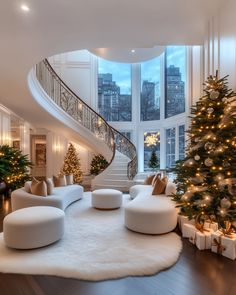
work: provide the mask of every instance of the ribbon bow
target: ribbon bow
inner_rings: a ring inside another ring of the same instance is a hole
[[[227,250],[225,249],[227,248],[223,245],[222,244],[221,237],[219,237],[219,241],[215,238],[213,239],[213,243],[212,245],[217,247],[217,254],[218,254],[222,255],[223,251]]]
[[[225,221],[225,228],[222,228],[221,231],[222,232],[224,236],[231,238],[232,238],[233,230],[231,226],[231,222],[227,221]]]
[[[204,224],[202,223],[196,222],[195,225],[196,229],[202,233],[204,233],[204,231],[205,231],[209,232],[210,230],[204,228]]]

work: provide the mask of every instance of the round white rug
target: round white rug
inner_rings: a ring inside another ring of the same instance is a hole
[[[56,243],[46,247],[33,250],[13,250],[8,248],[4,245],[2,232],[0,235],[0,272],[7,273],[35,274],[52,275],[93,281],[131,276],[141,276],[154,274],[173,265],[177,260],[182,249],[182,243],[180,237],[173,232],[165,235],[146,235],[137,233],[130,231],[124,227],[124,216],[122,208],[115,210],[97,210],[90,207],[91,193],[85,193],[84,198],[68,207],[66,211],[65,235],[61,240]],[[129,196],[124,194],[124,203],[129,202]]]

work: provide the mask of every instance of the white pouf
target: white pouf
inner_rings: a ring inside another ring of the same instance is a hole
[[[100,209],[113,209],[121,207],[122,203],[122,192],[112,189],[99,189],[92,192],[92,200],[91,198],[92,207],[94,207]]]
[[[65,215],[64,211],[58,208],[46,206],[36,206],[34,207],[30,207],[17,210],[9,214],[4,218],[3,225],[3,235],[5,243],[8,247],[19,249],[31,249],[40,247],[45,246],[57,241],[63,236],[64,232],[64,219]]]
[[[164,196],[158,196],[142,195],[144,196],[139,196],[129,203],[125,208],[125,223],[126,227],[134,231],[147,234],[160,234],[167,233],[175,229],[177,222],[178,211],[175,207],[175,203],[168,197]]]

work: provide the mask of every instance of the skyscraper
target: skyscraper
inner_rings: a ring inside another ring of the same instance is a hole
[[[166,70],[166,106],[165,110],[166,114],[166,118],[185,112],[185,84],[181,79],[181,75],[179,67],[175,67],[174,65],[170,65]]]

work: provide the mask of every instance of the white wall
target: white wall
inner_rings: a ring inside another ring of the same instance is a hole
[[[60,54],[49,58],[49,61],[62,80],[66,82],[66,83],[71,89],[73,91],[83,100],[90,106],[95,107],[94,103],[94,99],[96,88],[94,87],[97,82],[97,78],[94,72],[96,70],[94,64],[96,58],[86,50],[78,51]]]
[[[10,145],[11,143],[11,115],[9,110],[4,107],[5,106],[0,105],[0,144],[3,145]]]
[[[212,17],[209,21],[206,33],[204,53],[205,71],[205,78],[210,74],[214,74],[217,69],[219,70],[219,75],[222,77],[229,74],[228,82],[229,80],[229,87],[236,91],[236,0],[227,0],[224,4],[219,12]]]

